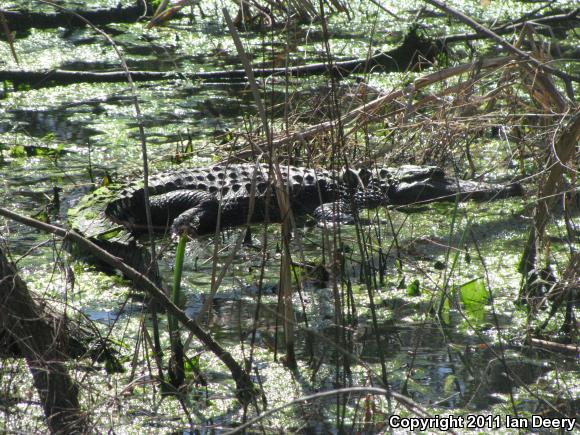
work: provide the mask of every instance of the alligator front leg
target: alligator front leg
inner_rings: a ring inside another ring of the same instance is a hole
[[[313,217],[320,223],[326,222],[328,223],[351,224],[355,222],[355,218],[359,210],[366,209],[373,209],[379,207],[388,205],[388,198],[382,189],[373,190],[371,189],[358,189],[356,190],[348,190],[342,193],[343,199],[338,199],[332,202],[324,203],[316,208],[313,213]]]
[[[213,233],[217,228],[222,229],[244,225],[248,223],[279,222],[281,218],[277,203],[273,197],[267,202],[263,196],[259,196],[253,199],[245,196],[238,198],[227,198],[219,199],[210,197],[180,214],[173,222],[171,232],[174,237],[185,233],[192,236],[196,236]]]
[[[318,224],[330,223],[345,224],[350,224],[354,223],[354,214],[351,206],[344,201],[336,201],[322,204],[316,208],[312,214]]]
[[[177,218],[183,213],[198,206],[202,203],[212,198],[210,194],[206,192],[198,190],[177,190],[163,194],[151,196],[150,201],[151,214],[153,225],[155,230],[166,230],[171,224]],[[145,224],[144,212],[142,219]]]

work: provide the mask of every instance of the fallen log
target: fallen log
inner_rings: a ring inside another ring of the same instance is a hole
[[[10,31],[24,31],[32,28],[39,29],[45,29],[62,27],[67,28],[82,27],[86,26],[86,22],[79,18],[78,14],[95,25],[101,26],[113,23],[132,23],[137,21],[151,11],[148,9],[145,1],[136,1],[134,6],[123,6],[119,5],[114,8],[87,10],[76,10],[69,12],[64,11],[50,12],[39,12],[24,10],[11,11],[9,10],[2,10],[6,22]]]
[[[139,283],[145,291],[169,313],[175,317],[178,321],[206,346],[229,370],[236,384],[236,391],[238,399],[243,403],[248,404],[257,391],[249,375],[238,361],[227,351],[207,332],[194,320],[188,317],[185,312],[181,309],[168,297],[166,293],[146,276],[124,263],[118,258],[101,248],[91,241],[73,231],[68,231],[62,228],[20,215],[0,207],[0,215],[24,224],[62,237],[64,241],[70,240],[91,251],[94,256],[113,267],[119,270],[135,282]]]
[[[568,353],[580,355],[580,345],[576,344],[566,344],[543,340],[535,338],[529,338],[529,344],[533,346],[538,347],[557,352]]]
[[[36,303],[29,292],[25,283],[18,275],[15,267],[6,257],[0,247],[0,329],[12,339],[12,346],[17,347],[26,360],[43,407],[49,429],[53,433],[84,433],[86,429],[85,421],[82,416],[78,396],[78,386],[68,373],[65,363],[67,356],[60,351],[61,346],[55,344],[62,340],[62,335],[54,324],[48,321],[43,308]]]
[[[325,62],[285,68],[264,68],[254,69],[254,75],[258,77],[282,76],[287,75],[295,77],[326,74],[341,78],[356,73],[363,74],[376,69],[387,72],[415,69],[421,66],[426,66],[443,50],[442,45],[430,40],[420,37],[414,33],[410,33],[404,39],[400,46],[387,52],[380,52],[369,58],[337,62],[330,65]],[[70,71],[57,69],[46,71],[5,70],[0,71],[0,81],[11,81],[16,87],[21,84],[25,84],[35,88],[85,82],[91,83],[114,82],[127,82],[127,75],[125,71],[96,72],[82,71]],[[222,71],[187,73],[176,72],[132,71],[131,76],[133,81],[177,80],[181,79],[211,81],[247,81],[245,70],[241,69]]]

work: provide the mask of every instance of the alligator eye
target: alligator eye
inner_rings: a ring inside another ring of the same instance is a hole
[[[206,178],[208,179],[206,180],[213,181],[217,178],[212,174],[208,174]]]
[[[298,183],[302,183],[303,181],[303,177],[300,175],[295,175],[291,178],[294,178],[292,179]]]

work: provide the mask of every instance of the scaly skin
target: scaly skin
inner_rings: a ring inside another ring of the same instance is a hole
[[[518,185],[503,186],[447,178],[439,168],[407,166],[392,168],[346,170],[340,173],[290,166],[280,166],[281,184],[287,191],[293,214],[311,214],[320,220],[350,221],[357,209],[387,205],[452,200],[458,195],[461,200],[470,199],[483,200],[522,195],[522,188]],[[252,202],[254,211],[249,222],[277,221],[281,219],[276,198],[274,180],[267,165],[233,164],[234,165],[171,170],[152,176],[149,180],[149,191],[153,225],[156,231],[165,231],[170,225],[173,235],[187,233],[198,235],[215,231],[219,214],[221,228],[241,225],[248,221],[248,213]],[[138,182],[128,185],[106,206],[106,215],[113,221],[123,225],[133,232],[144,231],[146,225],[143,187]]]

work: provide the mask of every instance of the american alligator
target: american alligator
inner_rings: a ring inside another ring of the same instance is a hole
[[[468,181],[460,181],[446,177],[441,169],[434,167],[422,167],[408,166],[375,170],[363,169],[357,171],[350,169],[337,173],[291,166],[281,166],[279,174],[281,185],[287,191],[293,213],[301,215],[310,214],[320,220],[352,221],[355,210],[391,204],[406,204],[429,201],[454,200],[457,193],[463,199],[471,198],[480,200],[522,194],[519,185],[496,186]],[[262,222],[267,218],[273,221],[281,220],[272,173],[267,165],[238,164],[227,166],[218,166],[162,172],[150,178],[149,191],[153,228],[158,231],[165,231],[170,225],[173,235],[185,232],[195,236],[214,232],[219,214],[222,228],[242,225],[248,221],[248,214],[253,197],[254,207],[250,222]],[[119,197],[108,204],[105,213],[113,221],[125,226],[133,233],[146,229],[144,191],[140,182],[128,186],[120,192]]]
[[[353,221],[359,209],[390,205],[405,205],[424,202],[464,200],[468,199],[485,200],[522,195],[522,190],[519,184],[497,185],[480,182],[460,180],[446,176],[439,167],[402,166],[398,168],[349,169],[338,172],[290,166],[280,166],[280,184],[287,191],[293,215],[311,215],[319,221]],[[158,173],[149,178],[149,193],[154,231],[201,235],[214,232],[219,218],[221,228],[243,225],[247,222],[251,202],[254,206],[250,222],[281,221],[274,182],[268,165],[232,164],[187,169],[181,168]],[[144,250],[134,236],[146,229],[145,207],[143,182],[137,181],[125,185],[103,187],[83,198],[69,213],[71,227],[135,266],[143,262]]]

